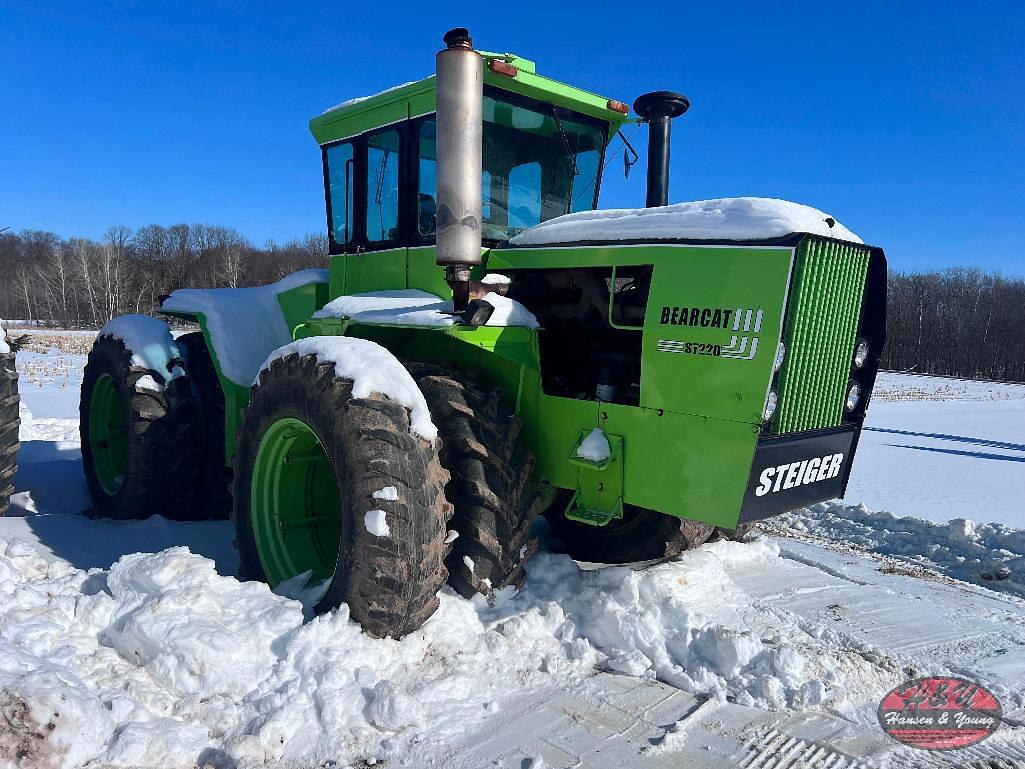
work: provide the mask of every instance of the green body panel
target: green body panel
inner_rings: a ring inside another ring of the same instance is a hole
[[[785,342],[789,354],[781,371],[779,386],[780,405],[771,428],[779,434],[840,425],[843,414],[843,407],[851,366],[850,350],[854,348],[870,254],[868,247],[853,244],[805,239],[797,256],[793,285],[787,311],[790,321]]]
[[[373,129],[436,111],[435,77],[431,76],[422,80],[407,84],[355,102],[334,108],[310,120],[309,127],[319,145],[348,138]],[[609,99],[536,74],[533,62],[508,54],[481,53],[485,60],[483,83],[569,109],[610,122],[610,138],[627,119],[626,115],[607,108]],[[512,64],[518,71],[515,78],[491,72],[486,63],[493,59],[498,59]]]
[[[735,524],[760,431],[762,410],[772,371],[794,251],[783,247],[715,247],[691,245],[650,245],[491,250],[487,265],[515,278],[516,269],[653,265],[652,286],[642,331],[641,407],[559,397],[542,392],[538,332],[525,328],[384,326],[356,323],[343,319],[311,319],[299,330],[300,336],[349,335],[371,339],[390,349],[399,359],[433,360],[479,371],[485,382],[503,388],[506,405],[523,419],[523,440],[536,457],[536,476],[543,484],[576,492],[581,509],[613,514],[626,503],[728,527]],[[733,317],[740,311],[762,312],[757,333],[752,325],[747,337],[759,339],[755,355],[730,357],[660,351],[659,342],[729,346],[735,334],[724,310]],[[618,449],[614,468],[602,470],[587,467],[573,456],[582,434],[600,425]],[[443,294],[440,268],[433,265],[433,248],[409,249],[408,286]],[[662,324],[663,307],[709,308],[722,310],[718,328],[698,325]],[[364,255],[364,265],[374,266],[377,254]]]

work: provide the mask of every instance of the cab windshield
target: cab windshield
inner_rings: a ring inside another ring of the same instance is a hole
[[[482,236],[485,240],[504,241],[539,223],[565,214],[594,208],[608,128],[607,124],[565,109],[490,91],[485,91],[483,111]],[[434,235],[434,212],[436,159],[435,148],[435,124],[433,116],[422,123],[419,134],[419,205],[418,226],[422,238]]]

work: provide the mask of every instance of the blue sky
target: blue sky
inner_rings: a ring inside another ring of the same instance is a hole
[[[473,10],[451,12],[428,3],[57,3],[38,0],[0,6],[0,227],[49,229],[64,235],[98,236],[111,224],[207,222],[234,226],[256,243],[325,229],[320,156],[305,123],[334,102],[430,74],[441,35],[452,26],[467,25],[481,49],[513,51],[538,62],[538,72],[626,102],[649,89],[677,89],[691,97],[693,109],[674,125],[671,202],[735,195],[782,197],[823,208],[872,243],[885,246],[893,269],[965,265],[1025,276],[1025,12],[1021,3],[871,3],[847,4],[711,3],[477,3]],[[601,207],[643,206],[643,165],[625,181],[618,160],[608,168]]]

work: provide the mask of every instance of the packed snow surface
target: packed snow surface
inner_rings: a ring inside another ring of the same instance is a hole
[[[181,358],[181,352],[171,333],[169,326],[162,320],[138,314],[117,317],[107,322],[98,333],[98,337],[108,336],[123,342],[126,348],[132,355],[132,364],[148,369],[160,375],[164,382],[159,383],[150,376],[141,385],[145,389],[161,390],[164,383],[185,373],[179,365],[170,362]]]
[[[647,240],[673,240],[677,239],[745,241],[780,237],[793,233],[810,233],[860,243],[860,238],[827,214],[815,208],[787,201],[769,198],[739,197],[680,203],[661,207],[578,212],[558,217],[536,225],[511,239],[512,245],[539,245],[588,241]]]
[[[235,384],[246,387],[252,382],[269,352],[288,343],[293,338],[278,300],[278,295],[294,288],[312,283],[325,283],[329,280],[327,270],[310,270],[297,272],[269,285],[249,288],[197,289],[178,289],[162,305],[163,310],[202,313],[206,318],[206,326],[223,373]]]
[[[577,447],[576,456],[583,459],[594,462],[603,462],[611,457],[611,448],[608,439],[601,428],[595,427]]]
[[[434,294],[414,289],[395,289],[339,296],[313,315],[317,318],[344,317],[367,323],[430,326],[448,326],[458,322],[458,318],[452,315],[453,304]]]
[[[1020,385],[891,374],[880,374],[878,391],[874,393],[853,465],[845,500],[848,505],[864,504],[872,510],[892,512],[899,517],[910,515],[942,523],[954,519],[968,519],[1025,528],[1025,503],[1007,504],[1008,499],[1025,500],[1025,386]]]
[[[754,604],[730,572],[773,565],[779,549],[765,540],[747,544],[722,541],[685,554],[680,560],[638,572],[624,567],[582,572],[568,557],[542,554],[531,564],[529,586],[518,594],[503,590],[493,607],[442,591],[440,609],[422,630],[400,641],[370,639],[350,620],[346,606],[304,624],[301,604],[273,593],[265,585],[218,576],[212,562],[183,548],[124,556],[108,570],[81,571],[61,562],[47,562],[29,547],[15,542],[0,544],[0,707],[22,715],[6,737],[34,758],[37,767],[75,767],[91,761],[108,767],[193,766],[200,755],[221,755],[238,765],[317,759],[344,764],[404,758],[428,734],[433,745],[443,745],[480,729],[501,700],[545,688],[568,689],[586,681],[601,664],[626,676],[661,680],[714,701],[768,709],[837,714],[854,722],[869,722],[881,694],[902,679],[901,658],[886,656],[854,638],[766,604]]]
[[[258,368],[258,372],[267,369],[273,361],[294,353],[301,356],[315,355],[318,361],[333,363],[337,377],[353,380],[353,397],[365,398],[376,392],[406,407],[410,412],[410,428],[413,433],[431,441],[437,438],[437,429],[432,421],[424,396],[407,370],[387,349],[369,340],[346,337],[311,337],[286,344],[273,351]]]

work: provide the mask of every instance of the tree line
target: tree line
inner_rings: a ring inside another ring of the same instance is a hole
[[[954,269],[914,273],[891,272],[888,281],[887,341],[882,360],[882,367],[897,370],[971,378],[983,378],[1007,381],[1025,381],[1025,279],[1007,277],[974,269]]]
[[[324,235],[312,234],[279,245],[271,241],[257,248],[233,228],[203,224],[177,224],[169,226],[149,225],[134,231],[126,227],[111,227],[100,240],[60,237],[48,231],[0,232],[0,317],[17,318],[57,325],[95,327],[120,314],[154,312],[161,296],[185,287],[237,287],[269,283],[300,269],[326,266],[327,242]],[[888,339],[881,362],[884,368],[922,373],[1025,382],[1025,279],[1007,277],[974,269],[949,269],[941,271],[890,273],[888,287]]]
[[[95,327],[120,314],[153,312],[158,306],[160,297],[182,287],[239,287],[269,283],[302,268],[326,266],[327,238],[315,233],[280,245],[271,241],[257,248],[233,228],[203,224],[177,224],[169,226],[149,225],[136,230],[121,226],[110,228],[99,241],[86,238],[62,238],[51,232],[31,230],[0,233],[0,317],[23,319],[57,325]]]

